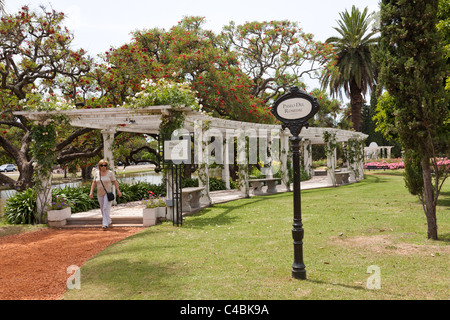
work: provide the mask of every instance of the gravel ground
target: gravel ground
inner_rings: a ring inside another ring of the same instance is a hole
[[[45,229],[0,237],[0,300],[55,300],[62,299],[67,287],[67,281],[71,274],[67,273],[67,268],[72,265],[81,266],[96,254],[112,244],[143,230],[142,227],[114,227],[105,231],[99,228],[67,229]]]

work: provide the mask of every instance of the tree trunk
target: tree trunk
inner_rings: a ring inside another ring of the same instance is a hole
[[[192,177],[192,173],[196,171],[196,169],[193,164],[186,164],[182,167],[184,167],[183,174],[183,178],[186,179],[191,179]]]
[[[90,166],[81,167],[81,176],[83,181],[87,181],[92,179],[92,173],[93,167],[92,165],[88,165]],[[64,171],[67,172],[67,170]]]
[[[361,90],[353,80],[350,84],[350,97],[351,113],[351,117],[353,125],[354,130],[360,133],[361,129],[361,113],[363,102],[363,98]]]
[[[427,234],[428,238],[434,240],[438,240],[437,228],[436,209],[436,203],[434,195],[434,191],[432,181],[431,170],[428,158],[421,160],[424,186],[424,193],[423,206],[427,220],[428,230]]]
[[[15,189],[19,191],[23,191],[33,186],[33,179],[34,171],[33,162],[31,161],[25,161],[21,160],[17,162],[17,166],[19,167],[20,174],[18,179],[14,186]]]

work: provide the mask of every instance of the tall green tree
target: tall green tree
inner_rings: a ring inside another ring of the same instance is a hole
[[[443,42],[445,55],[447,60],[447,64],[450,64],[450,0],[439,0],[439,8],[438,17],[439,21],[437,25],[437,29],[443,37]],[[450,91],[450,77],[447,77],[446,90]]]
[[[410,167],[417,167],[420,162],[421,174],[421,179],[408,175],[405,180],[410,192],[417,195],[422,202],[428,225],[428,239],[438,239],[436,212],[437,202],[442,185],[448,175],[448,168],[444,166],[439,166],[440,156],[449,155],[450,127],[448,96],[444,88],[448,69],[445,59],[441,34],[437,31],[436,26],[438,22],[438,0],[383,0],[381,6],[381,24],[380,55],[377,55],[381,66],[379,78],[380,82],[389,93],[392,101],[389,119],[391,123],[388,127],[395,130],[409,158],[404,163],[409,168],[405,171],[415,173]]]
[[[374,86],[376,75],[376,69],[372,57],[372,48],[377,45],[378,39],[376,36],[376,31],[370,30],[370,17],[367,6],[362,12],[353,5],[351,12],[346,11],[340,14],[341,20],[338,21],[339,27],[333,28],[338,32],[340,36],[327,38],[326,42],[334,46],[336,54],[338,73],[327,73],[322,77],[321,82],[324,88],[329,87],[330,91],[333,95],[338,95],[342,100],[342,89],[350,101],[353,127],[356,131],[360,131],[361,127],[361,111],[366,92]]]
[[[313,119],[309,121],[311,126],[320,127],[337,128],[339,119],[342,114],[342,109],[340,101],[336,99],[330,98],[326,92],[322,89],[314,88],[310,94],[318,99],[320,105],[320,109]]]

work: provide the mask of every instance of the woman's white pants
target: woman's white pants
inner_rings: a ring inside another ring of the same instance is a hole
[[[110,211],[112,203],[112,201],[108,201],[108,200],[106,193],[103,197],[98,196],[98,200],[100,205],[100,207],[102,214],[103,219],[102,220],[102,225],[103,227],[107,227],[111,224]]]

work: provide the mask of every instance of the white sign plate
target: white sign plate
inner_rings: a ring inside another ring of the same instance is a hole
[[[293,98],[281,102],[277,107],[277,112],[280,117],[291,120],[300,119],[305,118],[311,112],[313,107],[310,101],[306,99],[300,98]]]
[[[187,140],[168,140],[164,141],[164,160],[181,161],[188,161],[189,159],[189,141]]]

